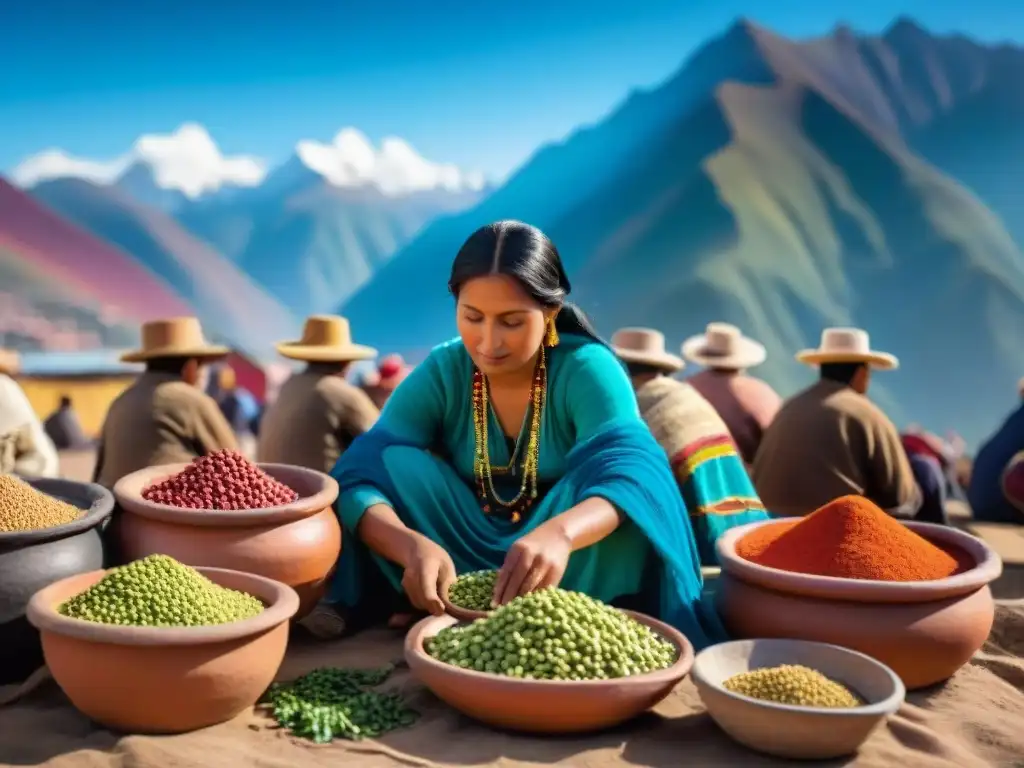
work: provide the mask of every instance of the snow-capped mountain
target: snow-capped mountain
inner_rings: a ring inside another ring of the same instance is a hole
[[[25,159],[9,174],[16,184],[29,189],[43,182],[66,178],[77,178],[104,186],[117,185],[137,200],[167,210],[173,210],[185,201],[198,199],[226,188],[249,188],[259,185],[267,174],[267,165],[264,160],[248,155],[225,156],[202,125],[186,123],[170,134],[147,134],[138,138],[127,152],[108,161],[76,157],[61,149],[49,149]]]
[[[343,128],[331,141],[299,140],[290,158],[272,171],[264,158],[224,154],[203,127],[190,122],[170,134],[141,136],[125,154],[108,162],[76,157],[56,148],[25,159],[11,174],[14,181],[73,221],[109,241],[117,243],[146,263],[153,260],[147,245],[118,223],[129,218],[104,213],[94,198],[105,190],[119,194],[102,196],[106,204],[133,202],[133,217],[145,216],[140,206],[170,214],[187,233],[221,252],[297,315],[331,309],[358,289],[377,269],[433,219],[471,207],[490,191],[482,174],[425,159],[401,138],[389,137],[376,146],[354,128]],[[183,232],[175,241],[186,241]]]

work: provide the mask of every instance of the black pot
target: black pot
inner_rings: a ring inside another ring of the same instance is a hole
[[[27,603],[35,592],[65,577],[104,568],[104,551],[99,530],[111,515],[114,505],[112,493],[98,485],[58,479],[24,478],[34,488],[87,511],[78,519],[62,526],[22,532],[0,533],[0,685],[21,681],[42,665],[43,659],[38,633],[27,621],[24,614]]]

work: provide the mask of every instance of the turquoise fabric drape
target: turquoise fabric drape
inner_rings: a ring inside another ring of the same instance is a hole
[[[608,601],[642,590],[646,566],[653,561],[658,565],[657,600],[661,617],[681,629],[698,648],[725,637],[714,610],[701,602],[702,581],[695,533],[665,455],[641,420],[630,383],[617,359],[606,346],[581,338],[563,335],[562,343],[550,353],[548,405],[542,422],[539,477],[554,484],[542,500],[519,525],[483,513],[471,487],[473,439],[470,395],[472,364],[460,341],[439,346],[394,392],[376,426],[352,444],[332,472],[342,487],[337,507],[345,533],[345,545],[329,598],[351,608],[361,601],[361,571],[369,565],[380,568],[393,586],[399,589],[401,574],[396,566],[367,551],[355,534],[360,518],[372,503],[388,503],[405,523],[445,547],[459,571],[500,567],[509,546],[519,537],[588,497],[605,497],[629,518],[609,538],[572,555],[562,586]],[[495,461],[508,461],[508,452],[496,423],[490,450]]]

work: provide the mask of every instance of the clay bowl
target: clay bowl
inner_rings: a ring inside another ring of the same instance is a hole
[[[0,685],[21,681],[43,664],[43,658],[38,633],[25,618],[26,607],[33,594],[43,587],[72,575],[102,568],[104,564],[104,552],[99,529],[112,513],[114,501],[109,491],[98,485],[58,479],[24,479],[36,489],[82,509],[82,516],[66,525],[24,532],[0,533]]]
[[[283,660],[288,640],[289,622],[299,607],[299,598],[292,588],[267,578],[232,570],[197,568],[203,574],[219,585],[253,594],[267,605],[264,612],[253,618],[218,626],[170,628],[105,625],[62,616],[56,611],[60,604],[98,582],[107,572],[95,571],[67,578],[41,590],[30,601],[27,613],[29,621],[40,630],[45,660],[55,681],[79,711],[102,725],[121,732],[162,734],[187,732],[229,720],[255,704],[273,680]]]
[[[443,629],[459,623],[455,617],[446,615],[426,618],[415,625],[405,637],[405,658],[416,678],[442,700],[467,716],[490,725],[515,731],[552,734],[590,732],[617,725],[638,715],[662,701],[689,672],[694,656],[693,646],[679,631],[650,617],[630,611],[623,612],[656,631],[680,650],[676,662],[669,668],[646,674],[611,680],[585,681],[547,681],[518,679],[463,669],[440,662],[426,653],[423,643]]]
[[[706,649],[696,656],[692,671],[692,678],[709,715],[731,738],[750,749],[783,758],[823,760],[841,757],[856,752],[878,726],[901,706],[905,697],[905,686],[892,670],[868,656],[838,646],[797,640],[759,639],[723,643]],[[764,701],[728,691],[722,684],[732,676],[755,669],[778,666],[784,664],[798,664],[811,668],[844,685],[859,696],[866,704],[852,709],[837,709],[793,706]]]
[[[716,544],[723,574],[718,579],[716,603],[727,629],[737,638],[788,638],[830,643],[865,653],[892,668],[900,677],[907,689],[913,690],[944,681],[970,660],[987,638],[994,620],[994,604],[989,584],[1001,575],[1002,563],[997,554],[981,540],[952,527],[911,522],[904,525],[973,566],[948,578],[922,582],[892,582],[813,576],[764,567],[738,557],[735,543],[757,526],[784,524],[782,519],[741,526],[726,532]]]
[[[337,481],[322,472],[296,466],[277,464],[259,464],[260,469],[299,493],[299,499],[291,504],[262,509],[229,511],[183,509],[142,499],[144,489],[181,471],[188,464],[174,464],[147,468],[125,476],[114,485],[114,495],[122,511],[115,521],[120,561],[129,562],[154,553],[165,554],[191,566],[204,566],[249,572],[281,582],[296,590],[301,598],[296,620],[306,615],[323,596],[340,554],[342,533],[332,506],[338,494]]]
[[[449,601],[448,591],[441,595],[441,600],[444,606],[446,614],[450,615],[461,622],[468,623],[487,616],[492,612],[488,611],[479,611],[467,609],[454,604]]]

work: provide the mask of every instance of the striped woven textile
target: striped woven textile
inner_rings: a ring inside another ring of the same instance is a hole
[[[725,530],[769,517],[753,486],[743,462],[724,422],[712,406],[690,384],[666,377],[658,377],[638,388],[637,397],[641,413],[649,428],[669,458],[699,542],[709,542],[700,553],[702,564],[713,565],[718,563],[712,544]]]

